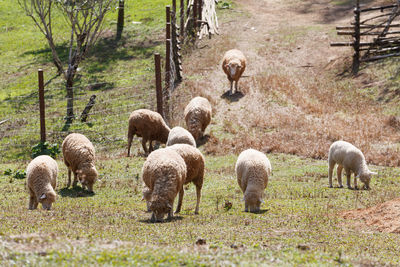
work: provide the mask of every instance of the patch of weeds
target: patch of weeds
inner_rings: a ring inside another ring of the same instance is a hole
[[[36,158],[37,156],[44,155],[48,155],[52,157],[52,158],[56,158],[59,153],[60,153],[59,144],[56,143],[50,144],[47,142],[41,142],[32,147],[32,151],[31,155],[32,159]]]

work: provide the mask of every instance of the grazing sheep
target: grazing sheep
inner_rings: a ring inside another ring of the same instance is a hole
[[[170,129],[166,124],[164,120],[160,114],[156,112],[150,110],[144,109],[140,109],[132,112],[129,118],[128,141],[128,158],[130,155],[130,150],[133,137],[136,134],[138,137],[142,137],[142,146],[146,155],[153,151],[152,141],[155,140],[165,144],[167,141]],[[147,141],[151,142],[149,143],[149,151],[146,146]]]
[[[343,141],[336,141],[330,146],[328,158],[329,170],[328,176],[329,180],[329,187],[332,188],[332,177],[333,171],[335,164],[338,164],[337,171],[337,176],[340,189],[343,188],[341,176],[343,167],[346,171],[347,179],[347,187],[351,190],[350,180],[352,171],[354,174],[354,189],[358,189],[357,184],[357,177],[364,183],[364,189],[369,189],[369,187],[371,176],[376,174],[375,172],[371,172],[368,168],[365,158],[363,154],[358,148],[351,144],[347,142]]]
[[[185,184],[192,182],[196,185],[196,193],[197,199],[195,211],[195,215],[199,213],[199,206],[201,195],[201,191],[203,183],[205,161],[204,157],[200,151],[195,147],[185,144],[176,144],[168,148],[177,152],[184,160],[186,165],[187,173],[184,183]],[[175,213],[179,213],[181,209],[184,192],[183,186],[179,194],[178,205]]]
[[[267,186],[269,176],[270,176],[272,171],[270,162],[264,153],[253,149],[249,149],[244,151],[240,154],[236,163],[235,169],[237,176],[237,180],[240,187],[244,195],[245,207],[245,211],[256,212],[260,211],[260,206],[263,201],[264,194],[264,190]]]
[[[204,132],[206,128],[209,124],[211,120],[212,109],[211,105],[207,99],[199,96],[192,99],[185,108],[184,113],[186,124],[189,131],[193,136],[196,141],[203,136]]]
[[[171,219],[173,214],[173,205],[175,198],[180,190],[182,189],[186,174],[186,167],[185,162],[179,154],[173,150],[168,148],[159,149],[151,153],[146,160],[142,169],[142,178],[145,184],[149,188],[144,190],[144,198],[150,202],[149,207],[152,212],[151,222],[163,220],[165,214],[168,213],[168,219]]]
[[[76,133],[72,133],[67,136],[62,143],[62,147],[64,162],[68,169],[68,180],[67,189],[71,184],[71,170],[74,175],[73,188],[77,185],[78,179],[82,185],[83,190],[86,186],[89,192],[93,192],[93,185],[97,179],[98,173],[95,167],[95,163],[96,159],[94,146],[92,144],[84,135]]]
[[[244,55],[241,51],[236,49],[233,49],[226,52],[223,58],[222,68],[230,82],[230,88],[229,95],[232,95],[232,92],[233,82],[235,82],[235,92],[239,91],[238,90],[238,82],[240,78],[245,70],[246,66],[246,59]]]
[[[56,198],[56,194],[54,190],[56,187],[56,181],[58,173],[58,166],[56,161],[49,156],[43,155],[37,157],[30,162],[27,168],[27,187],[30,195],[29,206],[29,210],[37,209],[38,203],[42,203],[43,209],[50,210],[53,202],[55,202]]]
[[[168,136],[168,140],[167,141],[166,146],[171,146],[175,144],[186,144],[196,147],[196,142],[194,138],[190,132],[183,128],[178,126],[179,127],[176,127],[172,128]]]

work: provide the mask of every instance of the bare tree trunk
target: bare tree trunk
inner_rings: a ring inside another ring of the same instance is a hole
[[[74,103],[74,95],[73,88],[74,76],[74,71],[68,71],[67,76],[66,90],[67,92],[67,109],[66,120],[66,124],[71,124],[74,118],[74,113],[73,109]]]

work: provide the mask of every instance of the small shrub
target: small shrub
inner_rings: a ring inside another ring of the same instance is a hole
[[[7,169],[4,171],[4,175],[7,176],[8,176],[12,175],[12,170],[11,169]]]
[[[43,155],[48,155],[52,157],[52,158],[56,158],[57,156],[60,152],[59,146],[57,143],[53,144],[49,144],[48,142],[41,142],[36,145],[32,147],[32,153],[31,155],[32,159],[38,156]]]
[[[25,179],[26,177],[26,171],[24,170],[18,170],[14,173],[13,177],[16,179]]]

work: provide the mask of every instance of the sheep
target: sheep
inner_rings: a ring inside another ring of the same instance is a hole
[[[67,189],[71,184],[71,170],[74,175],[73,186],[74,188],[77,184],[78,179],[82,185],[83,190],[86,186],[89,192],[93,193],[93,185],[97,179],[98,173],[95,167],[95,163],[96,159],[94,147],[88,138],[81,134],[75,133],[70,133],[64,140],[62,144],[63,160],[68,169],[68,180]]]
[[[142,137],[142,146],[146,155],[153,151],[152,141],[155,140],[165,144],[167,141],[170,130],[169,128],[160,114],[146,109],[139,109],[132,112],[129,118],[128,141],[128,158],[130,155],[130,150],[133,137],[135,134],[139,137]],[[151,142],[149,143],[149,151],[146,146],[147,141]]]
[[[55,202],[56,198],[56,192],[53,190],[56,188],[58,171],[58,166],[56,161],[49,156],[43,155],[35,158],[28,164],[26,173],[27,175],[27,187],[30,195],[29,202],[29,210],[37,209],[38,203],[42,204],[43,209],[50,210],[53,202]]]
[[[192,99],[185,108],[184,115],[187,127],[189,131],[193,136],[196,141],[203,136],[204,132],[206,128],[209,124],[211,120],[212,110],[211,105],[207,99],[199,96]]]
[[[236,49],[233,49],[226,52],[223,58],[222,68],[230,82],[230,88],[229,95],[232,95],[232,92],[233,82],[235,82],[235,92],[239,91],[238,90],[238,82],[240,78],[245,70],[246,66],[246,59],[244,55],[241,51]]]
[[[358,189],[357,184],[357,177],[364,183],[364,189],[369,189],[369,187],[371,176],[376,174],[378,174],[369,170],[364,156],[362,152],[356,147],[350,143],[343,141],[335,141],[330,147],[328,157],[329,170],[328,174],[329,182],[329,187],[332,188],[332,177],[333,171],[335,164],[338,164],[337,171],[337,176],[340,189],[343,188],[341,176],[343,167],[345,169],[347,177],[347,185],[348,189],[352,189],[350,184],[351,172],[355,173],[354,174],[354,189]]]
[[[185,144],[176,144],[168,148],[177,152],[184,160],[186,165],[187,173],[186,178],[185,176],[184,184],[187,184],[191,182],[195,183],[196,189],[196,193],[197,199],[195,211],[195,215],[199,213],[199,206],[201,195],[201,191],[203,183],[205,159],[201,152],[196,148],[192,146]],[[176,213],[180,213],[184,193],[183,186],[179,193],[179,197],[178,204],[176,211]]]
[[[172,219],[173,213],[173,205],[175,198],[180,190],[182,190],[183,184],[185,180],[187,170],[186,169],[185,161],[183,159],[178,153],[171,149],[163,148],[152,152],[146,160],[142,168],[142,177],[143,181],[148,188],[144,190],[144,199],[149,200],[149,209],[152,211],[151,222],[162,221],[166,212],[168,215],[168,220]]]
[[[196,147],[196,142],[193,136],[190,132],[185,129],[181,127],[177,126],[177,127],[172,128],[170,132],[169,131],[168,139],[166,145],[167,146],[171,146],[175,144],[186,144]]]
[[[263,201],[264,194],[264,190],[267,186],[269,178],[272,172],[272,170],[270,162],[265,154],[259,151],[252,149],[248,149],[240,153],[235,166],[235,170],[237,177],[237,181],[241,189],[244,194],[245,208],[245,212],[260,212],[260,206]]]

